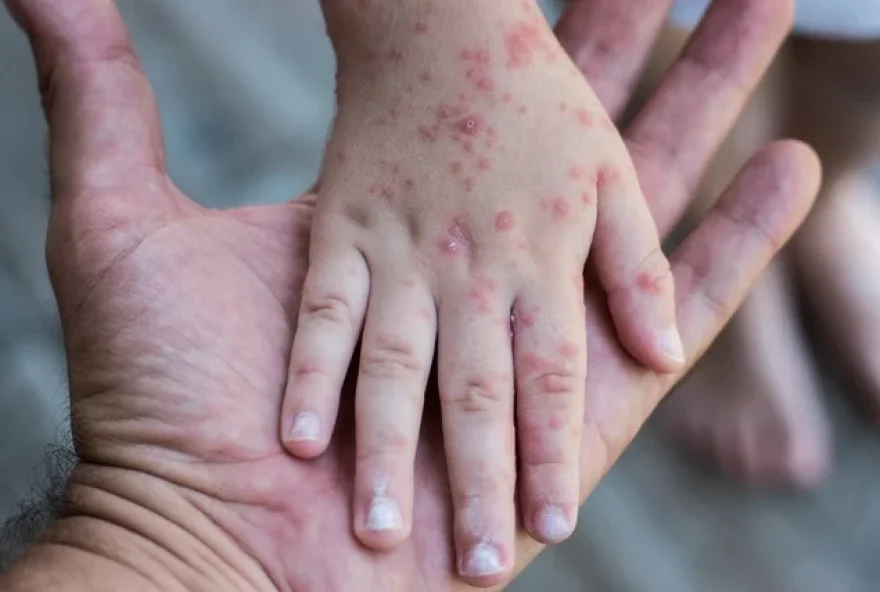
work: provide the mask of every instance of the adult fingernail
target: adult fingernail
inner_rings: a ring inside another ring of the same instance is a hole
[[[320,420],[316,414],[307,412],[296,415],[288,434],[288,441],[311,442],[319,440],[320,434]]]
[[[664,354],[672,361],[678,364],[684,364],[686,360],[684,348],[680,334],[676,326],[671,326],[662,333],[660,340],[660,345]]]
[[[481,542],[472,547],[465,557],[460,568],[460,572],[462,576],[471,577],[479,577],[497,574],[503,571],[503,567],[500,552],[494,545],[485,542]]]
[[[375,532],[380,532],[394,530],[400,530],[403,526],[403,518],[398,504],[393,500],[387,497],[381,496],[373,499],[368,511],[366,522],[366,528]]]
[[[564,511],[560,508],[553,506],[548,506],[539,512],[536,518],[536,529],[543,540],[550,542],[558,542],[563,540],[570,536],[572,529],[570,522]]]

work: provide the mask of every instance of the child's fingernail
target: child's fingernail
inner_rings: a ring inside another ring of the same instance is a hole
[[[380,532],[394,530],[400,530],[403,526],[403,519],[398,504],[393,500],[387,497],[381,496],[377,496],[373,500],[369,508],[366,523],[366,528],[375,532]]]
[[[316,414],[307,412],[296,415],[289,431],[287,439],[290,441],[307,442],[311,442],[319,440],[320,434],[320,420]]]
[[[686,362],[684,348],[680,334],[676,327],[672,326],[665,330],[661,336],[660,343],[663,353],[671,360],[678,364],[683,364]]]
[[[481,542],[472,547],[460,565],[460,575],[468,577],[479,577],[497,574],[503,571],[503,567],[500,552],[494,545],[485,542]]]
[[[555,506],[548,506],[539,512],[536,518],[536,528],[541,537],[546,541],[551,542],[559,542],[569,537],[572,531],[571,525],[565,513],[562,509]]]

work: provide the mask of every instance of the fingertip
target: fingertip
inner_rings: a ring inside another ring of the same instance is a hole
[[[554,504],[546,504],[533,513],[529,526],[529,533],[536,542],[549,545],[561,543],[570,537],[575,529],[577,509],[574,513],[574,519],[564,507]]]
[[[360,511],[354,515],[361,517],[357,520],[355,527],[355,534],[362,544],[369,548],[379,551],[388,551],[400,545],[409,538],[411,531],[411,521],[405,516],[400,503],[388,495],[382,494],[376,494],[364,502]]]
[[[327,447],[327,442],[323,435],[322,423],[320,418],[317,414],[310,412],[300,412],[286,415],[282,425],[282,442],[287,451],[298,458],[311,459],[321,455]]]

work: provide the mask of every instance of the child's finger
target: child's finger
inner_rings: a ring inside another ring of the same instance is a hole
[[[373,548],[387,549],[405,540],[411,531],[414,462],[420,427],[425,391],[433,357],[436,332],[434,301],[428,285],[422,281],[379,270],[373,272],[370,300],[363,337],[356,395],[356,441],[357,459],[354,504],[354,531],[363,543]]]
[[[508,580],[514,564],[515,509],[515,450],[513,404],[513,373],[510,334],[510,295],[497,290],[462,287],[449,290],[449,295],[439,303],[439,381],[443,429],[454,514],[453,529],[459,574],[472,585],[483,586],[498,585]]]
[[[579,458],[585,399],[585,385],[587,362],[587,343],[582,289],[572,286],[571,275],[550,272],[529,281],[524,291],[518,296],[514,311],[514,358],[516,370],[516,409],[519,458],[519,489],[523,519],[526,528],[533,538],[544,543],[557,543],[569,537],[575,526],[579,502]]]
[[[287,385],[282,407],[281,422],[281,438],[286,449],[298,457],[309,458],[321,454],[328,445],[338,410],[340,394],[362,326],[368,299],[370,282],[369,270],[361,254],[351,247],[343,246],[324,248],[313,245],[312,262],[305,281],[291,357]]]
[[[661,372],[673,372],[681,369],[685,361],[682,343],[676,324],[675,311],[674,284],[668,261],[662,250],[657,230],[640,188],[634,170],[604,164],[597,170],[598,215],[591,257],[607,295],[609,307],[619,339],[632,356],[648,367]]]

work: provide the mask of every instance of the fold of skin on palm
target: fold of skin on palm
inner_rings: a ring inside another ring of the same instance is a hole
[[[393,590],[467,589],[454,575],[447,480],[435,392],[429,392],[417,462],[414,529],[411,539],[392,552],[372,553],[359,546],[349,530],[354,451],[350,388],[330,451],[316,461],[302,462],[287,456],[278,439],[277,426],[300,288],[306,270],[312,199],[281,205],[212,212],[183,197],[166,176],[155,106],[113,3],[107,0],[6,0],[34,44],[51,135],[52,211],[48,247],[49,268],[59,303],[69,363],[73,427],[83,467],[116,467],[157,477],[179,491],[249,558],[241,579],[255,588]],[[791,2],[720,1],[666,81],[625,133],[659,227],[665,233],[679,216],[703,170],[784,36],[791,18]],[[671,256],[677,284],[678,317],[691,364],[702,353],[738,305],[752,281],[802,220],[818,187],[818,165],[809,149],[789,141],[768,147],[752,159],[709,217]],[[589,373],[581,468],[584,499],[627,446],[656,405],[680,376],[662,376],[640,369],[618,346],[601,294],[588,288]],[[669,3],[635,0],[628,14],[617,0],[573,1],[561,27],[562,39],[612,110],[619,112]],[[541,550],[523,535],[518,548],[520,568]],[[106,486],[79,469],[72,481],[83,488]],[[608,38],[629,40],[633,51],[606,51]]]

